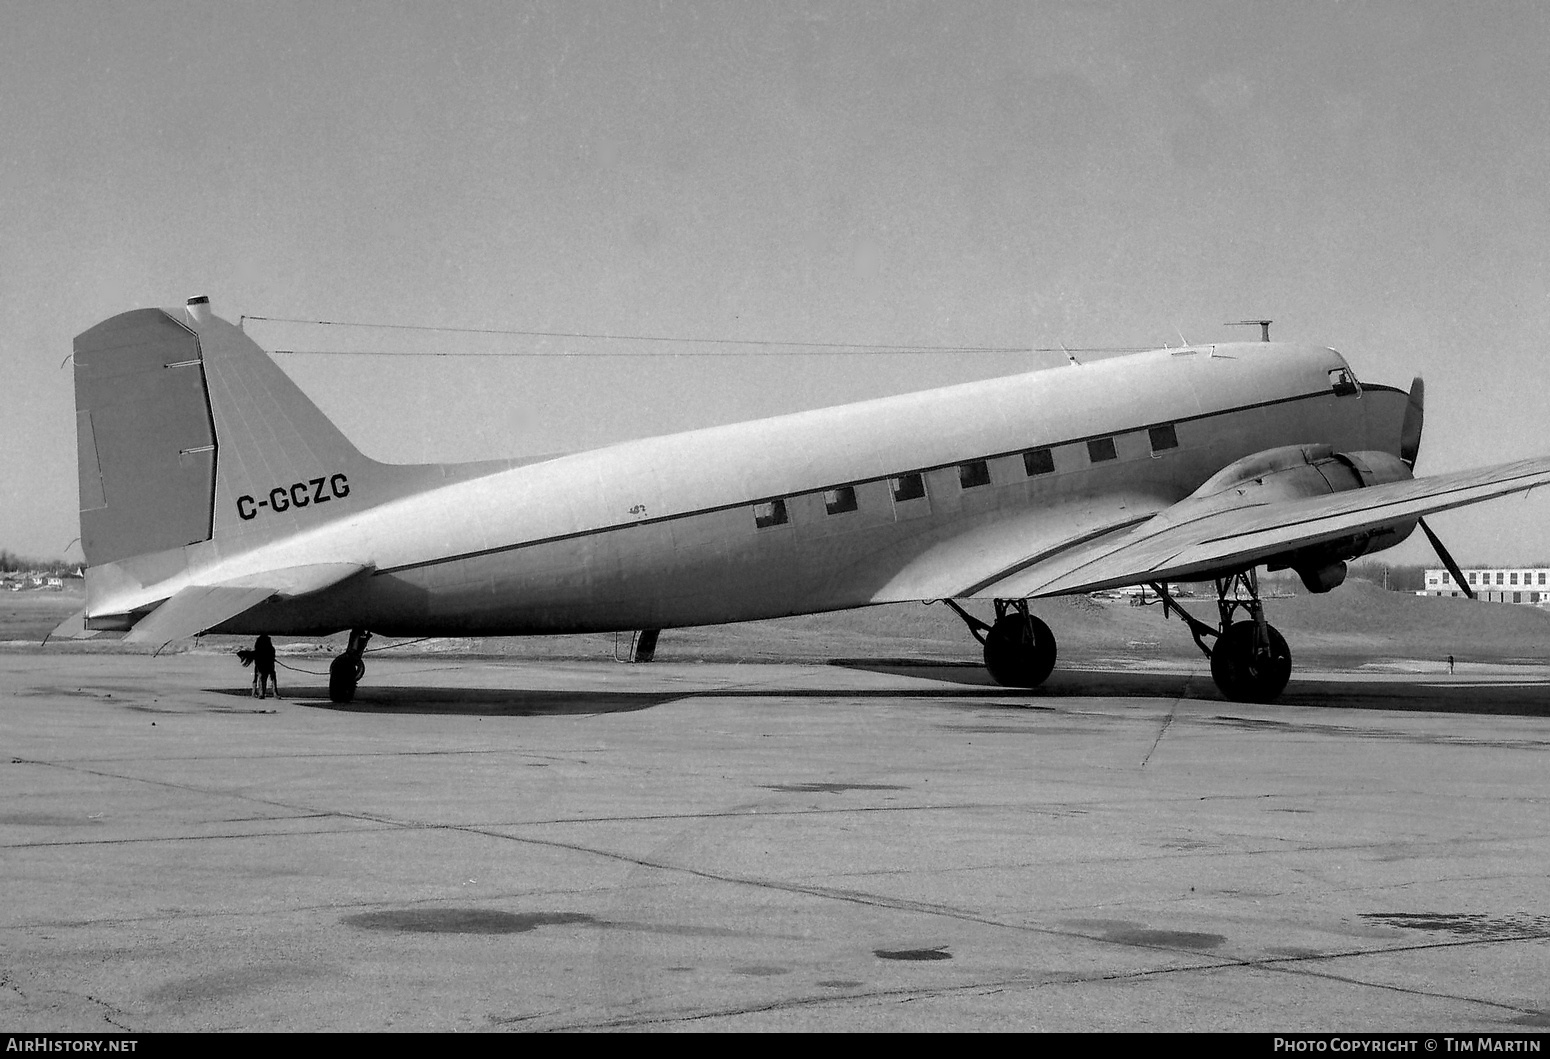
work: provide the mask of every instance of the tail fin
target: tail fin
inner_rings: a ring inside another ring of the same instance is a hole
[[[89,630],[132,630],[131,638],[167,640],[210,628],[275,594],[296,596],[322,590],[371,566],[371,554],[311,563],[297,560],[257,578],[222,581],[221,561],[329,521],[451,481],[489,474],[529,460],[404,465],[382,464],[360,453],[270,358],[238,328],[210,314],[208,299],[200,297],[181,310],[146,309],[123,313],[79,335],[75,343],[82,542],[87,561],[87,609],[81,623],[67,622],[60,632],[72,634],[75,623]]]
[[[350,496],[353,482],[399,470],[365,458],[255,343],[236,327],[210,314],[207,298],[195,298],[185,310],[142,309],[121,314],[86,331],[74,341],[82,543],[89,567],[220,539],[239,546],[260,543],[344,513],[338,501]]]

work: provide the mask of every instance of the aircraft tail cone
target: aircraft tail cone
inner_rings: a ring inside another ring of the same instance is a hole
[[[1424,381],[1418,376],[1413,380],[1409,395],[1409,400],[1402,424],[1399,456],[1402,461],[1413,469],[1418,456],[1424,421]]]

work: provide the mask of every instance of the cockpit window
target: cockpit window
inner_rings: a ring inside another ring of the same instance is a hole
[[[1328,371],[1332,390],[1336,396],[1361,396],[1360,386],[1349,368],[1342,367]]]

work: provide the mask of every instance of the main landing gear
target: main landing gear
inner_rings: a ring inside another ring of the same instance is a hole
[[[983,645],[985,666],[996,683],[1009,687],[1030,688],[1039,686],[1048,678],[1056,662],[1057,648],[1054,636],[1047,624],[1029,612],[1026,600],[994,600],[996,618],[993,624],[988,624],[968,613],[953,600],[945,599],[946,603],[964,620],[977,640]]]
[[[1288,682],[1291,671],[1291,657],[1286,642],[1279,632],[1266,621],[1258,592],[1256,571],[1252,568],[1215,581],[1220,622],[1219,627],[1214,627],[1193,617],[1181,608],[1163,584],[1154,583],[1150,586],[1158,595],[1164,607],[1164,614],[1175,613],[1187,624],[1197,645],[1210,660],[1213,679],[1225,697],[1237,702],[1268,703],[1279,697]],[[1247,617],[1234,621],[1240,609]],[[1215,637],[1215,644],[1208,645],[1204,639]]]
[[[351,631],[346,650],[331,662],[329,672],[329,696],[331,701],[337,703],[348,703],[352,701],[358,684],[365,672],[363,656],[372,633],[364,629],[355,629]]]

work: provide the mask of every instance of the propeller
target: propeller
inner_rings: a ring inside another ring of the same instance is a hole
[[[1401,429],[1399,458],[1412,469],[1418,456],[1424,421],[1424,380],[1418,375],[1413,380]],[[1475,599],[1475,593],[1469,586],[1463,573],[1439,538],[1422,518],[1417,518],[1418,525],[1453,578],[1469,599]]]
[[[1399,457],[1405,464],[1413,469],[1418,455],[1424,420],[1424,381],[1418,376],[1413,380],[1401,429]]]
[[[1446,567],[1452,575],[1455,581],[1470,600],[1476,599],[1475,593],[1469,586],[1464,575],[1450,554],[1440,540],[1422,518],[1418,518],[1417,523]]]

